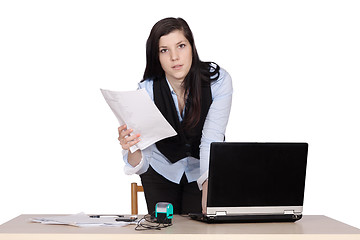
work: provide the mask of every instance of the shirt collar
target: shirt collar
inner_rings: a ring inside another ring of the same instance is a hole
[[[167,78],[165,77],[166,80],[168,84],[171,94],[175,95],[173,94],[177,95],[176,94],[171,85]]]

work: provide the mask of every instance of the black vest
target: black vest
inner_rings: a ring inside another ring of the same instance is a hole
[[[175,130],[178,134],[175,136],[164,139],[157,142],[156,145],[159,151],[173,163],[174,163],[186,157],[191,156],[198,159],[200,158],[199,154],[200,150],[199,147],[202,135],[202,130],[209,109],[212,102],[212,97],[210,84],[207,84],[202,87],[201,100],[201,110],[200,119],[197,125],[193,128],[189,130],[185,130],[182,124],[179,120],[176,108],[170,90],[169,86],[165,78],[164,78],[154,80],[153,88],[155,104],[162,114]],[[191,101],[192,100],[188,98],[186,102],[185,117]]]

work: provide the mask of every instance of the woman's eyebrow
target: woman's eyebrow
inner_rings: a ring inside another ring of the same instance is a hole
[[[189,42],[185,39],[181,41],[176,44],[177,45],[182,44],[180,43],[185,43],[185,44]]]
[[[186,41],[184,40],[182,40],[177,43],[174,45],[178,45]],[[159,48],[167,48],[167,46],[159,46]]]

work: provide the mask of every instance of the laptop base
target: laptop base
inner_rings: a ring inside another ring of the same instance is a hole
[[[225,216],[207,216],[203,214],[199,213],[189,213],[189,217],[194,220],[196,220],[208,223],[256,223],[277,222],[294,222],[301,219],[302,215],[285,214],[277,215],[247,215]]]

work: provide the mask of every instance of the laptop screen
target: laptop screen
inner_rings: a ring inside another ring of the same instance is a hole
[[[235,207],[290,206],[303,206],[306,167],[308,147],[308,143],[234,143],[224,142],[222,143],[212,143],[210,153],[209,179],[208,198],[208,207]]]

